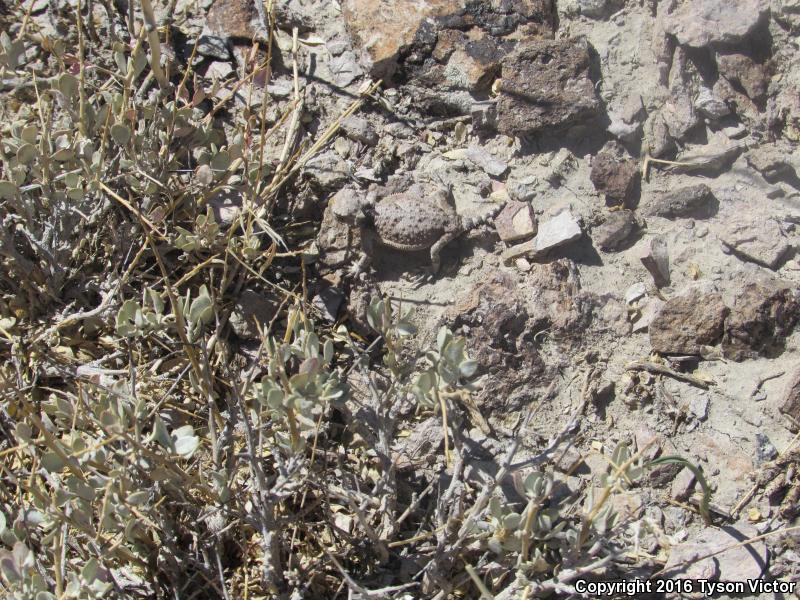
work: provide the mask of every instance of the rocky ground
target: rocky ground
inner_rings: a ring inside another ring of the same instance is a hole
[[[545,458],[574,491],[597,486],[619,441],[651,458],[678,454],[700,468],[711,488],[712,527],[700,517],[700,488],[691,469],[665,464],[615,501],[617,511],[652,528],[630,560],[649,558],[641,573],[735,581],[757,578],[800,581],[799,534],[777,532],[796,523],[800,501],[797,436],[800,425],[800,295],[800,4],[795,0],[477,0],[464,3],[447,0],[276,0],[270,31],[250,0],[180,0],[155,7],[158,20],[172,10],[174,35],[167,53],[191,62],[210,101],[231,95],[239,110],[263,112],[269,125],[289,123],[288,134],[266,143],[267,162],[284,164],[287,150],[301,157],[276,215],[302,253],[316,318],[373,339],[365,312],[370,297],[380,294],[400,309],[413,308],[419,348],[430,347],[442,325],[465,337],[480,378],[466,430],[468,469],[485,474],[504,457],[529,406],[541,403],[522,436],[517,459],[536,458],[556,438]],[[427,480],[446,464],[440,418],[405,412],[391,453],[409,480]],[[257,281],[234,300],[230,320],[235,346],[245,365],[254,358],[262,325],[271,322],[277,301]],[[375,240],[376,222],[343,218],[342,206],[368,198],[403,200],[388,212],[382,242],[401,237],[421,247],[406,251]],[[446,224],[479,222],[443,244],[439,271],[431,274],[431,247],[439,238],[428,210],[441,190],[449,190],[455,212],[444,212]],[[230,227],[244,202],[234,188],[208,198],[218,222]],[[29,17],[44,33],[59,34],[51,3],[35,1]],[[271,76],[241,79],[251,63],[265,60],[270,47]],[[714,558],[693,559],[763,533],[764,537]],[[341,126],[326,145],[307,153],[333,123]]]

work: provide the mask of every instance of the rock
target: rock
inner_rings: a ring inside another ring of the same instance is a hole
[[[497,271],[459,295],[446,317],[454,331],[467,326],[470,333],[467,340],[469,354],[479,364],[479,373],[488,375],[487,385],[476,394],[476,403],[481,413],[487,418],[501,421],[530,402],[532,387],[546,375],[545,366],[535,347],[525,341],[531,332],[525,303],[515,277],[501,271]],[[440,418],[438,431],[442,432]]]
[[[377,144],[379,138],[372,124],[364,117],[356,115],[352,115],[342,120],[341,127],[347,137],[352,140],[359,142],[369,146],[373,146]]]
[[[667,218],[685,217],[702,218],[712,216],[717,207],[717,202],[710,188],[703,183],[678,188],[664,193],[651,199],[646,200],[641,208],[641,212],[646,216],[655,216]]]
[[[610,134],[620,139],[631,143],[641,140],[641,133],[642,125],[647,116],[640,94],[633,94],[626,97],[620,106],[616,108],[609,108],[608,115],[610,120],[607,130]]]
[[[594,85],[589,76],[590,59],[590,46],[584,37],[560,40],[532,40],[522,44],[502,60],[501,78],[494,84],[500,94],[497,106],[497,127],[501,133],[512,136],[527,135],[584,121],[599,114],[601,107]]]
[[[665,305],[665,302],[657,298],[650,298],[642,309],[640,317],[633,323],[632,332],[636,333],[648,330],[650,326]]]
[[[644,283],[639,282],[630,286],[626,291],[624,297],[625,302],[629,305],[644,297],[647,293],[647,289]]]
[[[715,120],[721,119],[732,112],[725,101],[715,96],[713,90],[705,87],[702,87],[694,103],[695,109],[703,114],[710,119]]]
[[[621,210],[611,212],[607,215],[604,222],[592,231],[592,236],[594,241],[602,251],[611,251],[617,249],[626,241],[637,228],[638,224],[632,211],[628,210]]]
[[[329,322],[335,322],[337,318],[339,310],[344,300],[344,294],[337,286],[330,286],[321,290],[312,300],[312,305],[319,310],[325,320]]]
[[[535,249],[537,254],[542,254],[555,248],[576,240],[580,238],[582,234],[581,226],[576,218],[568,211],[563,211],[558,215],[540,225],[535,241]]]
[[[500,177],[508,170],[508,164],[504,161],[495,158],[484,149],[478,146],[471,146],[466,151],[466,158],[468,159],[490,176],[495,177]]]
[[[688,499],[691,494],[695,484],[696,480],[694,472],[687,467],[684,467],[678,474],[672,483],[671,490],[671,497],[676,500],[681,501]]]
[[[364,74],[355,54],[351,51],[346,51],[339,55],[332,58],[328,64],[334,83],[341,87],[347,87]]]
[[[209,10],[206,19],[206,30],[211,34],[219,37],[227,41],[231,39],[247,43],[254,40],[261,43],[267,44],[270,40],[269,32],[262,26],[255,3],[249,0],[216,0]]]
[[[215,219],[220,226],[224,228],[230,227],[239,216],[243,203],[244,198],[242,192],[233,188],[224,187],[208,198],[208,204],[212,209]]]
[[[331,150],[318,155],[307,162],[304,169],[305,174],[315,182],[318,186],[324,190],[334,189],[343,185],[347,182],[350,174],[350,170],[347,163],[336,152]]]
[[[628,198],[638,179],[640,172],[638,163],[628,155],[623,146],[617,142],[612,141],[607,143],[593,159],[590,177],[597,191],[616,203],[624,203]]]
[[[780,148],[773,144],[759,146],[745,153],[745,158],[747,162],[752,168],[756,170],[770,183],[775,183],[780,180],[784,179],[798,181],[798,176],[794,166],[787,158],[791,156],[791,150]]]
[[[732,84],[741,88],[752,101],[761,102],[766,96],[770,78],[767,66],[756,62],[750,57],[743,54],[718,54],[716,60],[719,73]]]
[[[800,368],[797,368],[791,375],[787,383],[780,408],[780,412],[789,417],[789,429],[794,432],[800,431]]]
[[[566,474],[570,474],[583,462],[583,458],[581,454],[571,443],[562,448],[556,448],[553,452],[552,459],[555,469]]]
[[[532,330],[537,332],[547,330],[554,335],[569,335],[584,331],[596,308],[590,296],[581,291],[579,274],[575,264],[568,259],[562,258],[546,264],[533,264],[530,273],[526,275],[526,285],[530,291],[526,304]]]
[[[566,0],[558,3],[559,12],[567,16],[573,16],[580,15],[595,19],[601,19],[607,16],[614,10],[619,9],[620,3],[612,0]]]
[[[781,261],[792,247],[785,238],[778,221],[769,217],[755,220],[741,216],[725,221],[717,235],[722,245],[735,253],[741,259],[751,261],[774,270],[778,268]]]
[[[664,287],[670,284],[669,258],[667,244],[666,240],[660,236],[654,236],[645,242],[640,250],[639,257],[641,262],[651,275],[657,287]]]
[[[435,464],[443,441],[441,419],[434,417],[429,418],[416,424],[410,435],[403,437],[398,437],[392,449],[392,459],[396,464],[398,470],[423,467]]]
[[[245,340],[259,339],[259,325],[262,330],[266,329],[275,314],[275,304],[262,293],[249,289],[245,289],[235,303],[228,322],[236,335]]]
[[[775,446],[773,445],[768,436],[762,433],[756,433],[755,437],[756,439],[756,461],[759,465],[772,460],[778,457],[778,452]]]
[[[722,346],[725,357],[737,361],[755,357],[759,355],[772,356],[781,351],[784,339],[790,334],[800,318],[800,304],[796,293],[790,284],[775,281],[762,283],[751,282],[745,285],[735,299],[725,326],[725,334]]]
[[[504,54],[491,38],[486,37],[480,40],[467,40],[453,51],[449,57],[443,71],[444,78],[452,88],[478,92],[487,90],[500,67],[500,60]]]
[[[688,406],[689,412],[697,419],[701,421],[705,421],[708,415],[709,401],[708,397],[704,394],[696,394],[691,397]]]
[[[227,62],[231,59],[231,55],[226,38],[214,35],[210,33],[202,33],[197,43],[197,53],[204,56]]]
[[[507,190],[510,197],[515,200],[522,202],[530,202],[536,197],[539,190],[540,181],[535,175],[527,174],[519,170],[512,170],[507,180]]]
[[[229,61],[221,61],[217,60],[212,62],[208,67],[205,73],[204,77],[208,79],[225,80],[236,71]]]
[[[759,0],[738,0],[734,3],[726,0],[684,0],[669,14],[664,17],[663,25],[666,33],[675,36],[679,44],[697,48],[713,45],[731,45],[739,43],[752,33],[769,9],[769,4]]]
[[[504,207],[494,220],[494,224],[500,238],[504,242],[518,241],[531,237],[536,234],[536,224],[529,203],[525,202],[508,201]]]
[[[371,74],[375,77],[389,78],[397,68],[397,61],[401,51],[411,45],[423,24],[435,17],[454,14],[459,11],[459,3],[452,0],[431,0],[422,4],[413,0],[343,0],[342,5],[342,12],[348,31],[358,46],[367,50],[371,64]]]
[[[701,354],[705,346],[713,345],[721,340],[724,330],[724,322],[729,312],[728,307],[724,305],[721,294],[704,292],[693,288],[685,294],[669,299],[648,328],[652,350],[661,354],[674,354],[697,355]]]
[[[717,581],[739,581],[754,580],[762,577],[767,568],[767,547],[763,540],[739,545],[745,540],[756,537],[760,534],[752,525],[740,522],[733,526],[725,525],[721,527],[706,527],[690,541],[681,543],[671,548],[668,560],[661,574],[664,577],[672,579],[703,579]],[[723,549],[727,550],[699,561],[696,558],[718,552]]]

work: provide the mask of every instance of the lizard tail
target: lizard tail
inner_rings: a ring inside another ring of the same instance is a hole
[[[506,201],[503,201],[494,206],[486,213],[482,215],[465,219],[464,224],[464,230],[470,230],[479,227],[492,221],[506,205]]]

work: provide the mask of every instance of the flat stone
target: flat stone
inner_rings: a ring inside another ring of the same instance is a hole
[[[318,185],[323,189],[334,189],[344,184],[348,181],[350,170],[347,163],[335,152],[331,150],[314,157],[305,165],[304,172],[309,177]]]
[[[197,42],[197,53],[204,56],[216,59],[220,61],[227,61],[231,59],[231,55],[226,38],[211,34],[210,32],[206,33],[206,29]]]
[[[568,211],[564,211],[555,217],[547,221],[540,225],[538,233],[535,239],[535,248],[537,253],[543,253],[578,239],[582,236],[582,229],[577,219]]]
[[[774,270],[778,267],[784,256],[788,253],[792,246],[785,238],[778,222],[771,218],[765,218],[754,220],[747,218],[740,217],[731,219],[722,224],[722,230],[717,234],[720,241],[724,246],[735,253],[739,258],[751,261]]]
[[[768,566],[767,547],[763,540],[740,545],[745,540],[757,537],[760,533],[751,524],[741,522],[731,526],[725,525],[721,527],[706,527],[690,540],[672,547],[666,564],[661,576],[672,579],[709,579],[717,581],[740,581],[753,580],[763,576]],[[701,560],[696,559],[726,548],[726,551]]]
[[[712,216],[716,209],[717,203],[712,191],[706,184],[701,183],[678,188],[644,200],[640,211],[646,216],[655,216],[667,218],[687,217],[700,218]]]
[[[784,340],[792,331],[800,318],[800,305],[797,294],[790,283],[773,281],[760,283],[752,282],[745,285],[737,295],[725,325],[725,335],[722,346],[726,358],[739,361],[761,355],[773,356],[782,350]]]
[[[313,299],[312,303],[320,312],[325,320],[329,322],[335,322],[337,318],[339,310],[344,300],[344,293],[338,288],[334,286],[329,286],[320,291]]]
[[[416,0],[343,0],[342,11],[347,29],[358,45],[367,50],[371,63],[371,75],[378,77],[388,77],[395,71],[400,51],[405,47],[410,46],[423,23],[430,18],[454,14],[460,10],[460,3],[450,0],[431,0],[421,3]]]
[[[531,237],[536,234],[536,224],[529,203],[525,202],[508,201],[504,207],[494,220],[494,224],[500,238],[504,242],[510,242],[522,240]]]
[[[522,44],[502,60],[501,78],[495,85],[500,94],[497,106],[497,128],[501,133],[512,136],[521,136],[568,125],[587,120],[600,112],[601,106],[589,73],[591,61],[589,43],[584,37],[560,40],[532,40]]]
[[[626,290],[624,297],[625,302],[630,305],[637,301],[645,296],[647,292],[647,286],[643,283],[639,282],[632,285]]]
[[[732,45],[740,42],[753,32],[759,22],[769,9],[769,4],[759,0],[738,0],[734,3],[727,0],[693,0],[680,2],[675,10],[664,17],[664,31],[674,36],[680,44],[698,48],[713,45]]]
[[[693,471],[686,467],[684,467],[678,474],[672,483],[671,490],[671,498],[681,501],[688,499],[692,492],[696,481]]]
[[[601,250],[608,251],[612,251],[618,249],[631,235],[637,229],[638,224],[632,211],[628,210],[619,210],[608,213],[604,222],[595,228],[592,232],[592,236],[594,241]]]
[[[233,65],[227,61],[213,61],[208,67],[204,76],[208,79],[213,79],[222,80],[226,79],[235,72]]]
[[[560,13],[568,16],[573,16],[580,15],[595,19],[600,19],[606,16],[613,10],[620,6],[620,3],[612,0],[565,0],[558,3],[558,8]]]
[[[639,258],[641,262],[651,275],[657,287],[664,287],[670,284],[669,258],[667,244],[666,240],[660,236],[655,236],[645,241],[640,251]]]
[[[472,146],[466,149],[466,158],[484,171],[484,172],[493,177],[501,177],[508,169],[508,165],[505,161],[495,158],[486,150],[478,146]]]
[[[262,330],[266,329],[275,314],[275,304],[262,293],[247,289],[245,289],[235,303],[229,319],[229,323],[235,334],[242,339],[259,339],[258,324]]]
[[[628,198],[638,179],[640,172],[638,163],[630,157],[622,145],[615,141],[611,141],[606,144],[593,159],[590,177],[597,191],[616,203],[623,203]]]
[[[729,312],[719,293],[708,292],[692,289],[682,295],[669,299],[648,328],[652,351],[664,354],[700,355],[705,346],[713,345],[721,340],[724,330],[724,322]]]
[[[657,298],[650,298],[642,309],[640,317],[633,323],[632,332],[636,333],[648,330],[650,326],[665,305],[665,302]]]

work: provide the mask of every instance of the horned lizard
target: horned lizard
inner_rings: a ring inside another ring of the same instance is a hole
[[[464,219],[456,212],[451,190],[439,187],[433,189],[417,182],[403,192],[389,195],[380,199],[373,193],[364,198],[355,193],[337,194],[332,208],[335,216],[349,225],[359,227],[362,241],[362,256],[352,269],[353,274],[359,274],[367,267],[375,252],[376,243],[396,250],[408,252],[430,250],[431,273],[437,273],[441,265],[440,253],[447,244],[461,234],[482,224],[494,217],[503,206],[496,206],[489,214],[478,218]]]

